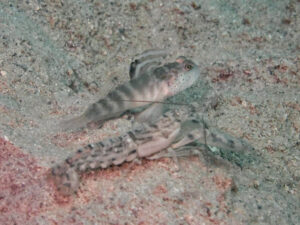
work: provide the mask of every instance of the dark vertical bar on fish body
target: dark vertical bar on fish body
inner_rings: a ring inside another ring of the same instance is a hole
[[[149,104],[149,100],[155,101],[155,99],[147,99],[146,96],[154,96],[158,93],[150,93],[156,90],[155,86],[159,85],[155,76],[145,74],[137,78],[129,81],[129,82],[118,87],[113,91],[109,93],[106,97],[93,104],[88,108],[84,114],[85,118],[89,121],[102,121],[113,118],[120,115],[126,110],[145,105]],[[145,100],[145,102],[142,101]]]

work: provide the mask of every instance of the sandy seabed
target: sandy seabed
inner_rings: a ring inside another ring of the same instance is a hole
[[[275,224],[286,225],[299,224],[300,218],[300,61],[300,0],[280,1],[267,0],[253,1],[232,0],[172,1],[153,0],[145,1],[73,1],[49,0],[7,1],[0,2],[0,224],[160,224]],[[201,78],[197,84],[173,99],[179,101],[202,103],[207,96],[218,96],[218,101],[213,107],[201,112],[209,123],[237,137],[247,140],[254,148],[255,159],[241,168],[229,160],[208,160],[204,158],[190,157],[179,159],[180,171],[176,170],[177,166],[170,158],[151,161],[144,160],[138,165],[126,164],[122,166],[88,173],[83,176],[81,186],[77,195],[66,198],[59,196],[52,184],[45,177],[50,167],[59,162],[80,146],[119,134],[129,129],[129,122],[123,119],[109,121],[101,128],[72,133],[58,131],[57,126],[63,120],[81,114],[88,104],[104,96],[115,87],[129,79],[128,70],[132,56],[152,48],[170,49],[171,54],[167,60],[171,61],[181,54],[192,59],[201,67]]]

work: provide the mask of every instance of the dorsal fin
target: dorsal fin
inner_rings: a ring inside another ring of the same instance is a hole
[[[138,55],[134,57],[130,65],[129,72],[130,79],[134,79],[144,73],[152,70],[158,66],[161,65],[162,58],[164,58],[168,55],[168,51],[159,49],[151,49],[145,51]]]

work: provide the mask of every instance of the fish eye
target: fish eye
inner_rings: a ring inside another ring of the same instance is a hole
[[[190,64],[186,64],[185,67],[186,70],[189,71],[194,67]]]

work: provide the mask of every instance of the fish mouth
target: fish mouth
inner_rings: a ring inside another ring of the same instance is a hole
[[[173,86],[177,79],[177,75],[176,77],[174,76],[170,78],[167,82],[167,86],[169,87]]]

